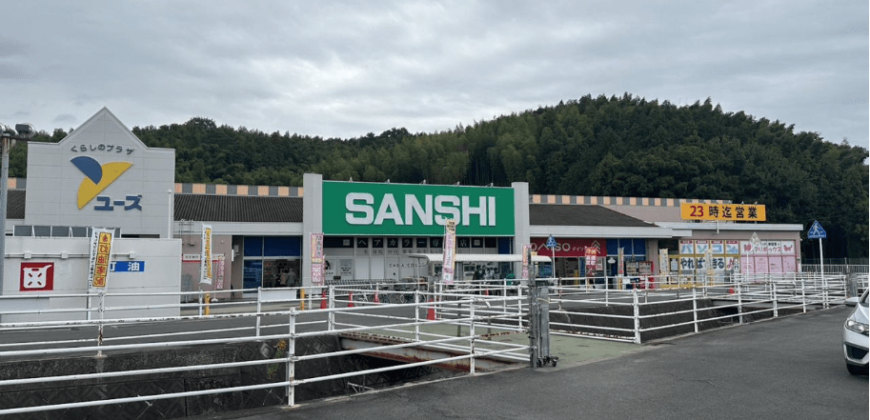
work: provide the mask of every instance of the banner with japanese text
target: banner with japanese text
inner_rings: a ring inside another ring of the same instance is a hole
[[[211,285],[214,277],[212,262],[212,226],[210,225],[202,224],[201,247],[201,254],[200,261],[201,267],[200,284],[206,284]]]
[[[447,284],[453,284],[455,276],[455,266],[456,220],[451,219],[446,221],[443,247],[442,270],[442,280]]]
[[[766,221],[766,209],[765,205],[725,204],[685,203],[681,203],[680,208],[682,220],[732,221],[746,221],[759,222]]]
[[[659,249],[659,271],[661,275],[665,275],[669,274],[668,271],[668,265],[669,257],[667,248]]]
[[[89,287],[96,288],[105,288],[107,285],[107,280],[109,271],[111,251],[113,239],[113,231],[105,229],[92,229],[91,245],[89,267]]]
[[[313,286],[320,286],[324,284],[325,274],[325,259],[323,243],[323,233],[313,233],[310,235],[311,247],[311,281]]]

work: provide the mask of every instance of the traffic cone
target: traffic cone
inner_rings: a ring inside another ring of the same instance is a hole
[[[373,301],[375,304],[379,304],[380,302],[379,298],[379,294],[377,290],[374,295]]]
[[[432,297],[428,301],[429,305],[427,313],[427,320],[433,321],[436,320],[436,317],[434,305],[432,305],[433,301]]]
[[[489,292],[488,289],[485,289],[484,294],[485,296],[489,296]]]
[[[327,297],[327,293],[325,288],[322,293],[320,307],[320,309],[326,309],[328,308]]]
[[[351,290],[348,295],[348,302],[347,306],[348,308],[352,307],[356,307],[355,306],[353,302],[353,294]]]

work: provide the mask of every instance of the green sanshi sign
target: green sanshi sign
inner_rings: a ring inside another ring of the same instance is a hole
[[[509,188],[450,186],[409,184],[384,184],[323,181],[323,233],[329,235],[404,235],[439,236],[444,234],[445,221],[452,219],[457,221],[457,234],[467,236],[513,236],[515,231],[514,220],[514,191]]]

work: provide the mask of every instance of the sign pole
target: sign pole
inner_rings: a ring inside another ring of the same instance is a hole
[[[820,267],[821,277],[823,281],[824,279],[824,261],[823,256],[822,237],[817,240],[819,241],[820,257]]]

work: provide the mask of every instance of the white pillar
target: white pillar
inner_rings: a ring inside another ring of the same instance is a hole
[[[522,251],[522,245],[530,243],[529,205],[530,205],[528,183],[522,182],[515,182],[510,185],[514,191],[514,203],[515,231],[513,239],[513,245],[512,254],[520,254]],[[522,267],[522,262],[514,263],[513,271],[517,279],[521,277]]]
[[[307,173],[303,175],[303,218],[302,253],[301,257],[302,263],[302,287],[312,286],[311,265],[311,233],[322,233],[323,229],[322,210],[323,191],[322,184],[323,179],[321,174],[313,174]]]

